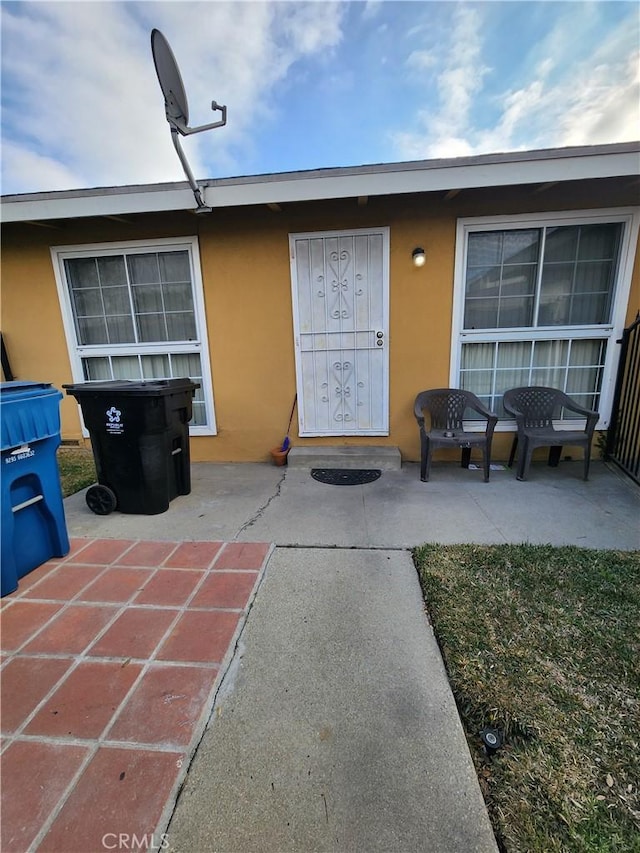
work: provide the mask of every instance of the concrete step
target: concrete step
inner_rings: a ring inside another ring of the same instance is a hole
[[[292,447],[288,455],[288,467],[293,468],[303,468],[307,469],[316,468],[361,469],[401,470],[401,455],[398,447],[388,446],[344,446],[306,445]]]

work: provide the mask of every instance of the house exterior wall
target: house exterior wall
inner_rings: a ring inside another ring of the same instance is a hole
[[[449,385],[456,222],[459,217],[587,208],[586,201],[560,188],[537,196],[511,187],[494,192],[470,191],[446,202],[440,194],[371,199],[364,205],[355,200],[291,204],[278,213],[263,207],[215,211],[206,217],[185,213],[130,216],[128,223],[104,218],[61,222],[55,229],[26,224],[6,226],[3,233],[2,266],[2,327],[13,371],[18,378],[50,382],[57,386],[73,381],[49,247],[198,235],[217,426],[216,436],[193,436],[191,444],[193,461],[263,461],[285,434],[296,387],[289,247],[289,233],[388,226],[390,230],[390,322],[388,343],[390,359],[390,431],[388,437],[363,437],[298,439],[295,416],[290,436],[295,444],[385,444],[398,445],[406,462],[419,459],[419,442],[412,404],[418,390]],[[82,440],[76,401],[66,397],[61,406],[63,439]],[[640,263],[637,250],[626,321],[631,322],[640,306]],[[598,208],[629,204],[629,199],[601,190],[596,197]],[[507,458],[511,434],[496,433],[493,457]],[[410,258],[415,246],[424,246],[427,258],[424,268],[414,269]]]

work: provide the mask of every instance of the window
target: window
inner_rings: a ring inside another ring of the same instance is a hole
[[[594,214],[547,214],[515,217],[462,220],[458,222],[452,384],[475,393],[502,418],[507,417],[501,404],[504,390],[523,385],[547,385],[562,389],[583,405],[601,412],[601,426],[608,421],[617,356],[616,340],[623,326],[638,224],[630,211],[617,211]]]
[[[191,432],[211,434],[215,428],[208,363],[201,280],[195,239],[163,240],[153,243],[104,244],[96,246],[53,248],[52,253],[72,359],[75,381],[100,381],[116,379],[148,380],[188,377],[202,386],[195,391]]]

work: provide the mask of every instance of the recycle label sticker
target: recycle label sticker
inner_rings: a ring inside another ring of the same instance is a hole
[[[124,425],[121,421],[122,412],[113,405],[105,411],[107,416],[106,429],[109,434],[122,434],[124,430]]]

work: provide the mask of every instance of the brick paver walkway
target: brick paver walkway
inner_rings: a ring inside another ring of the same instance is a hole
[[[222,674],[230,658],[272,546],[266,543],[166,542],[94,539],[76,539],[67,558],[50,561],[21,579],[18,590],[1,601],[2,695],[1,718],[2,828],[1,848],[4,853],[32,850],[89,853],[118,849],[119,838],[125,835],[148,848],[161,843],[158,833],[166,822],[209,715]]]

